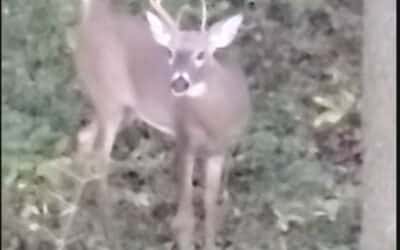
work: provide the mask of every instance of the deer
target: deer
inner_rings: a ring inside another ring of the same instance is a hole
[[[103,205],[107,207],[107,179],[113,146],[118,132],[135,121],[141,121],[174,141],[174,167],[178,176],[177,181],[177,210],[171,224],[177,247],[182,250],[194,249],[193,238],[195,222],[193,202],[193,172],[196,159],[202,159],[204,163],[204,190],[203,199],[205,215],[204,224],[203,248],[209,250],[216,249],[215,241],[217,232],[215,225],[218,195],[225,162],[229,148],[239,141],[248,123],[251,112],[250,96],[245,76],[238,62],[217,59],[215,53],[233,43],[243,20],[243,15],[240,13],[219,21],[207,28],[207,8],[205,0],[201,0],[202,4],[202,15],[200,28],[184,30],[162,5],[162,0],[148,0],[152,9],[136,15],[132,15],[116,8],[113,0],[82,0],[82,13],[78,31],[78,41],[75,56],[76,67],[85,96],[93,108],[93,115],[89,123],[78,132],[78,151],[97,152],[105,172],[101,187]],[[106,213],[108,224],[112,222],[110,213]]]

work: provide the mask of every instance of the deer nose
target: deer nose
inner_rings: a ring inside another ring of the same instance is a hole
[[[188,81],[181,76],[176,79],[172,81],[171,87],[173,91],[177,93],[181,93],[185,91],[189,88],[190,84]]]

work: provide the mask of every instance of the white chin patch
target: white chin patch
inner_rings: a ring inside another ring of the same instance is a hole
[[[194,63],[197,69],[198,68],[199,68],[203,66],[204,62],[203,60],[198,61],[200,60],[195,60]]]
[[[191,87],[185,92],[186,96],[193,97],[200,97],[204,95],[207,91],[207,87],[205,83],[204,82],[200,82],[200,83],[195,84]]]
[[[172,94],[176,97],[184,97],[182,96],[190,97],[194,98],[203,96],[207,91],[207,86],[204,82],[200,82],[200,83],[195,84],[188,89],[187,91],[181,92],[176,92],[173,90],[171,90]]]
[[[172,92],[173,96],[177,97],[181,97],[186,95],[187,92],[177,92],[172,89],[171,90],[171,94]]]

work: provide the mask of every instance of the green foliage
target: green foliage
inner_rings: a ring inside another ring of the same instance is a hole
[[[76,117],[79,104],[71,88],[72,73],[71,52],[66,43],[65,33],[66,25],[74,20],[73,3],[66,4],[59,1],[38,0],[33,4],[27,4],[25,0],[2,1],[2,19],[3,23],[2,36],[2,128],[2,178],[7,178],[8,185],[17,175],[33,171],[37,163],[46,159],[54,157],[61,152],[55,152],[55,144],[71,132],[79,120],[70,118]]]

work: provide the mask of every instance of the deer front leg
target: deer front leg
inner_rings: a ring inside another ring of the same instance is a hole
[[[204,202],[205,210],[204,233],[204,250],[214,250],[215,246],[216,230],[217,202],[221,181],[223,170],[224,157],[222,155],[210,156],[206,161],[205,170],[205,183]]]
[[[175,239],[178,246],[179,250],[189,250],[194,249],[193,244],[194,225],[195,221],[194,216],[194,210],[192,201],[193,195],[193,188],[192,183],[194,164],[194,155],[190,153],[185,150],[181,150],[177,149],[175,157],[175,162],[176,166],[178,183],[177,188],[177,194],[178,206],[177,213],[173,219],[171,227],[175,235]]]

